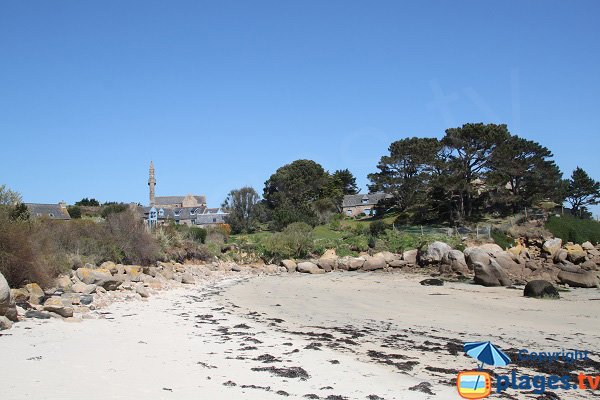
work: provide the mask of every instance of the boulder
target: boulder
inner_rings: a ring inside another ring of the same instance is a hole
[[[45,311],[40,311],[32,309],[25,312],[25,316],[26,318],[43,319],[50,319],[51,317],[49,313]]]
[[[140,283],[141,284],[136,285],[136,289],[135,287],[136,293],[137,293],[143,298],[148,298],[150,295],[147,289],[144,285]]]
[[[491,257],[487,252],[477,247],[472,247],[465,249],[464,254],[468,267],[473,271],[475,264],[489,265]]]
[[[594,245],[591,242],[587,241],[581,245],[582,249],[586,251],[594,251],[595,249]]]
[[[116,274],[118,272],[118,268],[116,264],[114,262],[110,261],[103,262],[100,266],[101,269],[105,269],[111,272]]]
[[[80,296],[80,304],[85,305],[90,305],[93,301],[93,295],[91,294],[84,294]]]
[[[73,316],[73,308],[70,306],[65,306],[62,301],[60,297],[49,297],[44,303],[43,310],[50,312],[55,313],[65,318]]]
[[[65,306],[75,305],[79,305],[80,303],[80,294],[76,293],[62,293],[60,297],[61,300]]]
[[[469,269],[467,265],[466,260],[463,253],[459,250],[450,250],[442,262],[450,266],[453,272],[464,274],[469,274]]]
[[[592,271],[596,271],[597,269],[597,263],[592,260],[588,260],[580,264],[580,267],[585,270]]]
[[[566,261],[568,257],[568,253],[567,250],[560,248],[554,253],[553,258],[554,263],[560,263]]]
[[[555,239],[550,239],[544,242],[542,248],[543,251],[552,256],[562,247],[562,239],[558,238],[553,238]]]
[[[55,281],[55,285],[56,287],[64,292],[68,292],[71,291],[72,284],[71,280],[68,276],[62,275],[58,277],[57,277]]]
[[[567,245],[566,250],[568,254],[567,259],[573,263],[577,264],[581,262],[585,261],[587,254],[584,250],[581,245]]]
[[[418,250],[414,249],[413,250],[409,250],[404,252],[402,258],[405,261],[410,264],[416,265],[417,264],[418,254]]]
[[[319,274],[325,273],[325,271],[317,266],[317,265],[311,262],[302,262],[297,264],[297,270],[302,273]]]
[[[4,316],[13,321],[17,322],[17,313],[16,306],[12,297],[10,288],[4,276],[0,272],[0,316]]]
[[[282,260],[281,265],[286,268],[287,272],[291,273],[296,271],[297,265],[295,261],[288,259],[284,260]]]
[[[555,264],[554,266],[560,270],[563,271],[575,273],[579,273],[583,272],[582,268],[567,261],[564,262],[559,264]]]
[[[79,283],[73,284],[72,287],[72,291],[76,293],[86,294],[90,294],[95,292],[97,287],[97,285],[93,284],[87,284],[80,282]]]
[[[333,258],[337,259],[338,257],[335,249],[329,249],[325,251],[321,257],[321,258],[325,259],[326,258]]]
[[[21,288],[17,289],[10,289],[12,298],[13,298],[13,301],[17,304],[27,303],[29,300],[29,292],[24,288]]]
[[[542,298],[559,299],[560,296],[557,290],[550,282],[543,280],[535,280],[528,282],[524,289],[524,297]]]
[[[24,286],[24,287],[29,293],[29,303],[34,305],[38,305],[42,303],[45,297],[45,293],[37,283],[31,283]]]
[[[474,278],[475,283],[481,285],[490,287],[495,286],[510,286],[512,283],[510,279],[506,273],[494,260],[490,260],[490,262],[487,266],[480,263],[475,263],[474,266],[475,277]]]
[[[488,254],[492,256],[497,253],[500,252],[504,251],[504,249],[498,245],[494,243],[486,243],[479,246],[478,247],[479,249],[484,251],[488,253]]]
[[[519,256],[527,252],[527,249],[523,244],[519,243],[518,244],[508,249],[507,251],[516,256]]]
[[[558,279],[561,283],[569,285],[573,287],[586,288],[594,288],[600,286],[599,283],[598,278],[595,273],[588,271],[583,271],[580,273],[561,271],[558,275]]]
[[[132,266],[128,265],[124,267],[124,271],[127,276],[127,280],[128,279],[133,282],[138,282],[142,281],[143,274],[143,270],[142,267],[138,266]]]
[[[396,259],[397,260],[393,260],[388,263],[388,266],[394,268],[400,268],[405,266],[408,265],[408,262],[404,260]]]
[[[194,277],[188,272],[184,272],[181,276],[181,283],[186,284],[194,284],[196,283]]]
[[[431,278],[429,279],[427,279],[420,281],[420,284],[424,286],[443,286],[445,282],[439,279]]]
[[[322,269],[327,272],[331,272],[333,270],[337,268],[337,255],[335,258],[331,257],[325,258],[321,258],[316,262],[318,266]]]
[[[344,270],[354,271],[362,268],[365,262],[365,259],[361,257],[356,257],[346,256],[348,257],[343,257],[338,259],[338,268]]]
[[[165,264],[160,272],[160,273],[165,279],[170,280],[174,279],[174,274],[173,270],[170,266],[166,265]]]
[[[387,264],[389,264],[394,261],[401,259],[401,256],[395,254],[388,251],[385,251],[377,253],[372,257],[379,257],[384,258]]]
[[[11,320],[4,316],[0,316],[0,331],[9,329],[11,328],[13,324]]]
[[[426,262],[435,263],[440,263],[446,258],[448,254],[452,249],[449,245],[443,242],[437,241],[430,244],[427,249],[425,256]]]
[[[372,258],[367,259],[363,265],[362,268],[363,271],[370,271],[377,270],[385,268],[388,265],[383,257],[370,257]]]

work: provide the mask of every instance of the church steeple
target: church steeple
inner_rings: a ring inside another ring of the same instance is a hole
[[[155,177],[155,173],[153,161],[151,161],[150,165],[149,174],[149,178],[148,183],[149,187],[149,191],[150,207],[154,206],[155,200],[155,188],[156,182]]]

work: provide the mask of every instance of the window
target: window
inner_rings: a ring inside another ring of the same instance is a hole
[[[363,211],[365,215],[370,216],[371,214],[371,209],[367,208],[365,209],[363,210],[365,211]]]
[[[350,209],[349,208],[346,212],[347,215],[350,216],[352,215],[352,210]]]
[[[217,221],[217,219],[215,218],[213,218],[213,223],[216,223]]]
[[[196,211],[195,207],[194,209],[193,207],[190,211],[190,215],[195,215]]]
[[[365,197],[365,198],[362,199],[362,203],[365,204],[367,204],[369,201],[369,199]]]
[[[54,217],[54,214],[53,213],[49,213],[50,218],[51,217]]]
[[[174,216],[179,216],[180,214],[180,210],[174,210]]]
[[[158,211],[158,215],[161,217],[165,216],[164,215],[164,211],[165,210],[161,209]]]

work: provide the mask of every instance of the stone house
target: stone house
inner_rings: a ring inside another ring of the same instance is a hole
[[[62,202],[56,204],[48,204],[26,203],[25,204],[29,213],[30,218],[46,218],[56,220],[70,220],[71,218],[67,210],[66,203]]]
[[[381,192],[376,193],[349,195],[345,195],[342,202],[342,214],[349,217],[355,217],[363,213],[367,216],[371,216],[375,215],[375,207],[381,200],[391,198],[391,195]]]

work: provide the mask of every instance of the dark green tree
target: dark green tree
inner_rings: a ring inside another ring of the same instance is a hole
[[[266,182],[263,196],[271,212],[274,228],[279,230],[294,222],[305,222],[314,226],[318,221],[318,215],[312,204],[316,201],[327,197],[327,193],[330,186],[330,176],[319,164],[311,160],[298,160],[279,168]]]
[[[257,192],[251,187],[241,187],[243,188],[231,190],[222,206],[228,210],[229,214],[224,220],[231,226],[232,233],[249,233],[254,231],[258,222],[258,217],[255,212],[260,198]]]
[[[552,158],[552,153],[545,147],[536,142],[515,136],[510,136],[508,139],[498,145],[490,157],[489,164],[490,172],[488,176],[490,185],[496,185],[497,189],[495,199],[510,208],[512,212],[517,212],[524,207],[530,207],[536,203],[543,200],[562,202],[564,195],[562,188],[562,175]]]
[[[79,206],[73,205],[75,206],[69,206],[67,209],[68,212],[71,218],[76,219],[81,218],[82,214],[81,211],[81,207]]]
[[[90,199],[86,197],[75,203],[75,205],[80,206],[91,206],[96,207],[100,206],[100,205],[99,201],[93,198]]]
[[[497,147],[509,139],[510,135],[506,125],[475,123],[470,123],[458,128],[451,128],[446,130],[446,134],[442,141],[448,152],[447,168],[449,172],[448,177],[453,183],[451,194],[457,201],[457,216],[459,220],[469,219],[475,216],[474,212],[480,207],[483,199],[482,194],[485,190],[486,181],[491,162],[492,155]]]
[[[18,204],[14,206],[10,213],[10,219],[14,221],[25,221],[29,219],[30,215],[30,214],[27,207],[24,203],[18,203]]]
[[[352,173],[347,169],[342,170],[336,170],[331,176],[332,185],[339,187],[344,195],[350,195],[358,193],[358,188],[356,184],[356,179]]]
[[[592,178],[581,168],[577,167],[573,172],[571,177],[568,182],[568,186],[566,199],[569,204],[570,202],[573,215],[582,215],[584,211],[587,211],[587,206],[595,205],[599,204],[600,196],[600,182],[596,181]]]
[[[399,211],[404,211],[418,203],[423,197],[436,161],[437,156],[441,148],[440,142],[434,138],[418,138],[414,137],[395,141],[389,146],[389,155],[382,156],[377,166],[380,171],[367,175],[372,182],[369,188],[372,192],[381,191],[394,195],[393,204]]]

